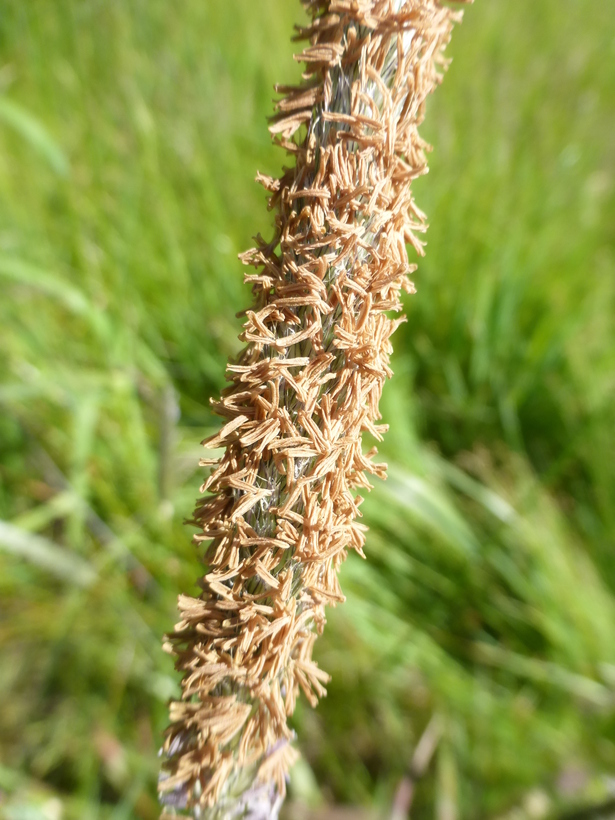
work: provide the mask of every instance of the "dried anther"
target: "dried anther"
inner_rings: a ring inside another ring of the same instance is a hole
[[[324,606],[343,600],[336,573],[350,548],[362,555],[366,528],[358,522],[360,500],[355,488],[370,488],[368,475],[384,477],[385,465],[372,462],[375,449],[364,455],[360,442],[364,430],[381,439],[378,404],[385,379],[389,377],[390,337],[400,321],[386,315],[401,310],[400,290],[412,291],[405,242],[423,252],[416,234],[425,231],[425,217],[413,202],[409,182],[426,171],[425,144],[418,135],[426,97],[441,80],[442,54],[457,15],[434,0],[306,0],[313,22],[298,35],[310,41],[300,58],[306,63],[304,86],[286,89],[270,130],[297,161],[279,180],[258,175],[276,212],[276,237],[269,245],[263,241],[241,258],[259,272],[247,278],[253,285],[254,305],[246,311],[243,338],[248,344],[236,363],[228,367],[229,384],[214,407],[226,424],[205,446],[224,450],[201,489],[208,494],[198,502],[194,517],[202,532],[195,541],[212,539],[205,556],[208,569],[199,598],[179,597],[181,619],[166,641],[183,675],[183,698],[171,704],[171,721],[162,750],[163,768],[158,788],[167,817],[179,811],[197,818],[276,818],[284,796],[287,773],[296,756],[287,722],[300,688],[313,705],[325,692],[327,677],[312,659],[312,647],[325,622]]]

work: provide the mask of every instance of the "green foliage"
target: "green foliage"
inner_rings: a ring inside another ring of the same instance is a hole
[[[301,746],[326,799],[387,806],[423,729],[434,713],[441,719],[443,738],[415,799],[416,816],[447,818],[534,813],[538,794],[548,814],[606,798],[615,763],[615,394],[615,146],[610,115],[615,101],[615,46],[612,0],[477,0],[450,45],[454,63],[428,110],[424,133],[435,145],[430,175],[417,185],[418,201],[432,222],[405,326],[396,334],[395,379],[386,388],[382,411],[391,428],[383,448],[391,473],[362,506],[370,529],[367,563],[351,556],[342,573],[348,603],[333,611],[317,657],[333,677],[329,696],[315,713],[303,706],[297,718]],[[155,818],[156,749],[177,680],[160,648],[161,634],[173,624],[177,592],[192,590],[201,567],[183,524],[198,491],[198,442],[217,426],[207,402],[223,385],[225,360],[238,350],[236,312],[250,300],[235,254],[249,246],[251,234],[271,230],[262,192],[251,181],[257,169],[274,174],[285,159],[271,147],[265,125],[274,83],[297,79],[290,38],[298,13],[295,3],[191,0],[178,4],[87,0],[7,0],[0,18],[0,650],[0,816],[8,818]]]

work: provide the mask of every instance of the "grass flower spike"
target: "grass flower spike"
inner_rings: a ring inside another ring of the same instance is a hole
[[[387,426],[379,423],[378,403],[385,380],[390,376],[391,335],[403,319],[388,316],[401,310],[400,290],[412,291],[406,242],[421,255],[425,218],[412,199],[410,181],[426,172],[425,145],[418,133],[426,98],[440,81],[443,53],[457,14],[433,0],[307,0],[311,21],[298,35],[309,43],[299,58],[307,65],[300,87],[283,87],[271,129],[278,143],[296,159],[281,178],[256,177],[270,193],[270,207],[276,211],[274,240],[261,241],[242,258],[257,271],[249,276],[255,298],[253,307],[245,312],[244,351],[228,369],[229,385],[214,406],[225,425],[205,446],[225,451],[220,459],[202,460],[211,470],[193,518],[200,530],[195,540],[210,542],[205,554],[207,569],[199,597],[180,596],[181,619],[166,643],[184,677],[182,699],[171,703],[159,789],[166,816],[180,813],[197,818],[276,818],[284,796],[287,773],[296,756],[288,721],[300,689],[313,705],[325,692],[326,675],[312,659],[312,647],[325,622],[325,606],[344,600],[336,573],[350,548],[362,555],[366,529],[359,521],[360,489],[370,489],[370,476],[384,477],[386,466],[372,460],[377,451],[363,452],[361,438],[365,430],[379,440]]]

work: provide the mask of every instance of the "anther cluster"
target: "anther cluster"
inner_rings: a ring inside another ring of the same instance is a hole
[[[377,449],[362,451],[363,431],[379,441],[385,429],[377,409],[383,385],[390,375],[391,335],[403,319],[391,317],[401,310],[400,291],[412,292],[406,242],[422,255],[419,234],[425,230],[425,218],[412,199],[410,182],[426,172],[425,145],[418,132],[427,96],[440,81],[444,50],[457,15],[434,0],[307,0],[311,23],[297,34],[309,43],[297,58],[306,64],[301,86],[277,88],[282,95],[270,128],[279,144],[294,157],[293,167],[276,179],[258,175],[276,215],[273,241],[261,240],[241,258],[257,272],[246,277],[253,287],[254,305],[245,312],[244,351],[227,369],[229,384],[213,407],[225,424],[204,446],[224,452],[220,458],[202,460],[210,470],[194,515],[197,542],[209,542],[204,555],[207,568],[198,597],[180,596],[181,619],[165,644],[183,675],[181,699],[171,703],[159,788],[166,818],[177,813],[203,819],[276,818],[284,796],[287,773],[296,756],[288,723],[300,689],[312,705],[324,694],[327,676],[312,659],[313,645],[325,622],[325,605],[344,601],[336,575],[349,549],[362,555],[366,527],[359,522],[360,489],[370,489],[370,476],[384,477],[386,466],[373,461]]]

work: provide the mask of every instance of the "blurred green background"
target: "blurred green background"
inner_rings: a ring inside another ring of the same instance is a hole
[[[437,749],[414,794],[412,817],[441,819],[555,817],[613,800],[615,780],[615,6],[611,0],[476,0],[451,43],[452,68],[429,105],[423,133],[434,145],[430,174],[415,186],[418,203],[430,216],[427,253],[415,278],[419,293],[406,301],[409,322],[396,334],[395,375],[383,398],[389,480],[379,484],[363,507],[369,528],[366,563],[352,556],[342,572],[347,604],[333,611],[316,656],[333,677],[328,696],[314,712],[302,704],[295,719],[303,761],[293,772],[289,817],[330,817],[330,805],[347,803],[389,817],[393,794],[430,719],[439,727]],[[278,173],[286,157],[271,145],[266,127],[275,83],[298,79],[289,36],[302,11],[289,0],[26,0],[2,0],[0,14],[0,815],[8,820],[154,820],[157,750],[177,678],[159,645],[176,618],[176,595],[193,590],[201,566],[182,520],[189,515],[200,484],[198,443],[218,426],[207,405],[223,384],[225,363],[238,349],[236,312],[250,302],[236,255],[272,227],[255,171]]]

